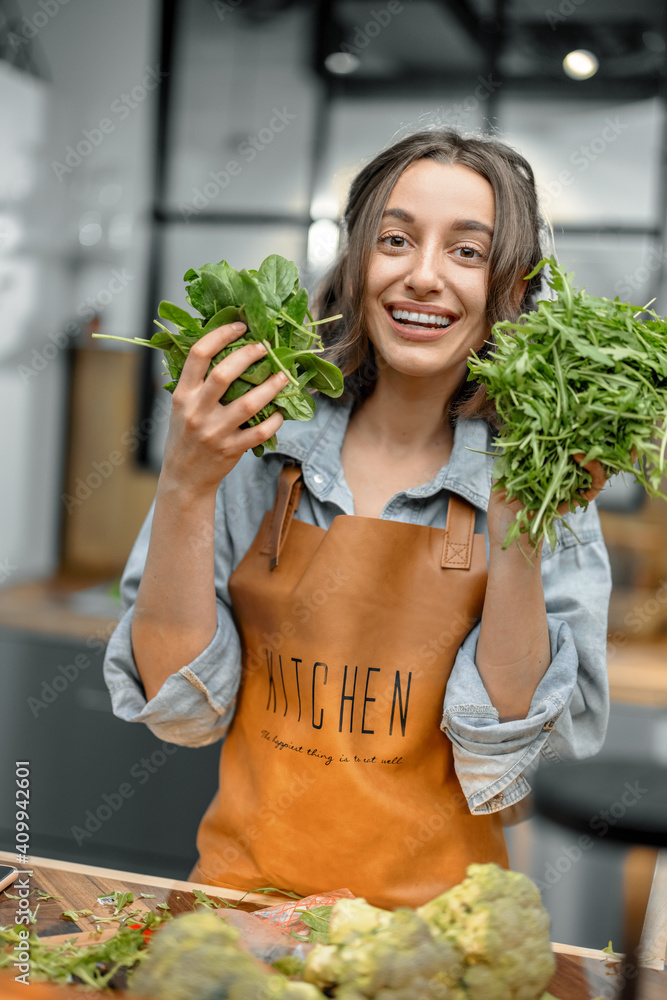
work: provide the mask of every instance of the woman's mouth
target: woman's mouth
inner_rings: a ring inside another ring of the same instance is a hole
[[[386,311],[392,327],[396,333],[404,339],[426,341],[438,339],[443,336],[452,325],[458,320],[455,316],[438,313],[432,313],[427,310],[417,310],[399,309],[388,305]]]

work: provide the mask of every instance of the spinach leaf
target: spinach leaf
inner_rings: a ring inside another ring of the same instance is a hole
[[[264,260],[257,272],[257,280],[270,290],[281,304],[293,293],[299,282],[298,270],[293,262],[274,254]]]
[[[162,300],[159,305],[158,312],[160,317],[172,322],[180,328],[199,335],[202,329],[200,321],[192,317],[189,313],[172,303]]]
[[[313,416],[316,404],[310,390],[316,390],[335,398],[343,392],[343,376],[337,367],[319,356],[324,347],[316,327],[326,319],[315,323],[308,309],[308,292],[300,287],[296,264],[277,255],[269,255],[258,268],[237,271],[224,260],[188,269],[185,274],[186,299],[201,316],[195,317],[177,305],[166,301],[160,303],[159,316],[177,326],[174,333],[156,320],[160,328],[150,339],[110,337],[163,350],[170,379],[164,386],[170,393],[175,390],[190,349],[197,340],[221,326],[239,319],[246,323],[246,331],[212,358],[209,371],[236,350],[247,344],[263,340],[267,347],[267,356],[251,365],[228,388],[220,401],[224,404],[240,397],[256,385],[262,384],[271,374],[283,370],[290,380],[276,398],[248,421],[247,426],[255,426],[279,408],[286,419],[308,420]],[[275,451],[276,441],[275,436],[252,451],[260,456],[266,448]]]
[[[241,272],[241,278],[243,286],[244,303],[242,311],[248,326],[248,332],[253,340],[263,340],[272,338],[275,330],[275,316],[272,320],[262,288],[253,277],[246,272]]]
[[[202,330],[202,334],[208,333],[222,326],[236,321],[241,318],[241,308],[229,305],[223,308],[214,314],[205,325]]]
[[[336,366],[317,355],[312,353],[301,353],[298,357],[298,361],[301,366],[313,372],[313,377],[310,383],[311,387],[318,390],[329,397],[336,398],[340,396],[344,389],[344,382],[342,374]]]
[[[191,282],[187,289],[187,301],[208,321],[217,311],[226,306],[236,304],[230,298],[229,285],[224,283],[215,273],[202,269],[200,276]]]

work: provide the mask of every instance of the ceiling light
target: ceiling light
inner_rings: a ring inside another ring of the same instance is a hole
[[[569,52],[563,60],[563,67],[565,72],[571,79],[582,80],[591,78],[599,70],[599,62],[596,56],[591,52],[587,50],[580,49]]]
[[[339,75],[345,75],[353,72],[360,66],[360,60],[355,54],[339,51],[329,54],[324,61],[324,65],[329,72]]]
[[[307,259],[309,268],[315,270],[328,268],[334,260],[338,249],[340,232],[337,223],[330,219],[319,219],[311,224],[308,231]]]

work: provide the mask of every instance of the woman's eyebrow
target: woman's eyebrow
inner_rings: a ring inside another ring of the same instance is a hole
[[[461,219],[453,221],[451,228],[456,231],[462,232],[475,231],[484,233],[492,239],[494,234],[493,229],[486,224],[480,221],[471,219]]]
[[[457,232],[482,232],[492,239],[494,234],[493,229],[486,224],[480,221],[472,219],[457,219],[452,222],[451,229]],[[405,210],[400,208],[392,208],[384,210],[382,218],[391,217],[410,223],[416,222],[413,216]]]
[[[390,217],[394,217],[406,222],[411,223],[415,221],[413,216],[408,212],[399,208],[395,208],[391,209],[386,209],[383,213],[382,218]]]

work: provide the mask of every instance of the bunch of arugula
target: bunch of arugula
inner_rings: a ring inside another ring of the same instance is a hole
[[[567,275],[553,256],[540,261],[527,280],[549,265],[548,285],[556,292],[555,298],[538,302],[536,311],[521,315],[516,322],[502,321],[493,326],[494,347],[486,358],[472,357],[468,379],[483,383],[499,414],[499,432],[495,440],[494,490],[504,490],[523,504],[503,542],[504,549],[526,532],[535,547],[545,535],[553,547],[556,543],[555,520],[561,517],[556,508],[565,502],[572,513],[577,501],[587,507],[580,494],[591,486],[592,476],[572,456],[584,453],[583,464],[598,459],[608,477],[623,470],[634,475],[650,496],[667,498],[659,489],[664,472],[667,441],[667,322],[652,310],[589,295],[571,285],[574,274]],[[644,321],[638,319],[642,313],[651,317]]]
[[[247,325],[246,332],[213,357],[208,371],[239,347],[261,341],[267,349],[267,355],[234,380],[221,398],[223,404],[233,401],[275,373],[283,370],[289,380],[286,386],[244,426],[256,425],[279,409],[285,419],[309,420],[315,412],[315,401],[309,390],[316,390],[334,398],[342,394],[344,386],[342,373],[336,366],[320,357],[324,347],[315,326],[341,317],[314,321],[308,307],[308,290],[300,287],[298,269],[294,263],[278,255],[269,255],[257,269],[235,271],[225,260],[189,269],[184,276],[187,302],[200,314],[197,318],[171,302],[161,301],[158,311],[161,319],[169,321],[178,328],[175,334],[156,319],[159,330],[148,340],[136,337],[131,339],[97,334],[93,336],[139,344],[164,351],[170,381],[163,386],[172,393],[177,386],[189,350],[201,337],[223,325],[239,320]],[[275,436],[253,449],[254,455],[261,456],[265,448],[275,451]]]

